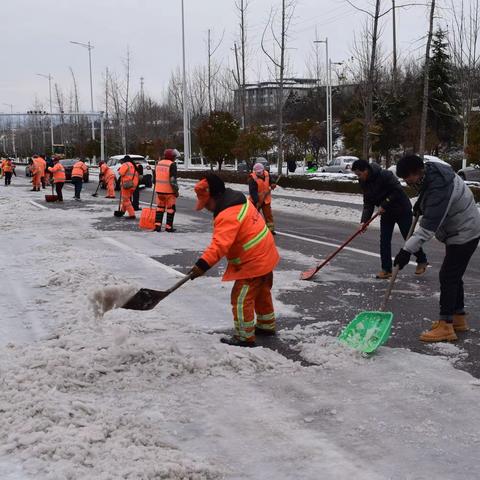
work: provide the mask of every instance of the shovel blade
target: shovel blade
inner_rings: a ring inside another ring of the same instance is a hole
[[[387,341],[390,335],[393,316],[392,312],[374,311],[365,311],[358,314],[345,328],[339,337],[340,341],[354,349],[369,354],[374,352]]]
[[[301,273],[300,278],[302,280],[310,280],[314,277],[317,272],[317,269],[315,268],[308,270]]]
[[[123,211],[116,210],[118,211],[114,211],[114,216],[116,217],[120,217],[124,216],[125,212]]]
[[[133,310],[138,310],[142,311],[149,310],[153,309],[159,302],[169,295],[170,292],[153,290],[145,288],[142,288],[136,292],[121,308]]]

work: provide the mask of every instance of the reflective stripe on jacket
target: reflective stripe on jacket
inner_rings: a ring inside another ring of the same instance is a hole
[[[155,170],[155,193],[174,194],[175,190],[171,184],[170,179],[170,168],[173,163],[171,160],[164,159],[157,162]]]
[[[263,203],[267,204],[271,204],[271,194],[270,177],[268,172],[264,169],[263,178],[256,175],[256,173],[251,173],[250,176],[257,184],[258,196],[258,203],[263,204]],[[251,200],[254,201],[254,200],[251,195]]]
[[[124,162],[121,166],[118,171],[121,178],[121,185],[123,189],[125,184],[125,183],[131,181],[134,183],[132,188],[136,188],[138,186],[139,178],[138,173],[135,168],[133,164],[129,162]]]
[[[73,165],[72,173],[71,177],[79,177],[83,178],[84,174],[86,174],[88,170],[88,167],[83,162],[79,161]]]
[[[217,263],[222,257],[227,256],[228,265],[222,280],[225,281],[259,277],[272,271],[280,259],[273,237],[261,215],[249,200],[242,195],[245,201],[226,208],[218,213],[214,220],[214,229],[212,241],[201,257],[210,267]],[[224,195],[229,196],[240,193],[227,189]]]
[[[13,172],[13,168],[14,168],[11,161],[9,160],[3,160],[1,166],[2,173]]]
[[[63,165],[59,162],[53,166],[48,168],[48,171],[52,173],[53,177],[54,183],[62,183],[66,181],[65,169]]]

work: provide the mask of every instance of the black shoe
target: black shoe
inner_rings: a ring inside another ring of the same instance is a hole
[[[269,330],[256,327],[255,328],[255,334],[259,336],[273,336],[277,333],[276,332],[275,330]]]
[[[232,346],[247,347],[254,347],[256,346],[255,342],[250,342],[241,340],[234,336],[232,337],[224,337],[220,339],[221,343],[227,344]]]
[[[159,232],[159,234],[162,230],[161,231],[161,226],[156,226],[154,230],[155,232]]]
[[[124,218],[127,220],[136,220],[136,216],[128,216]]]
[[[169,233],[173,233],[177,231],[176,230],[175,228],[171,228],[167,229],[166,227],[165,231]]]

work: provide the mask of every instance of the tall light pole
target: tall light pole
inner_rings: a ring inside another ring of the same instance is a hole
[[[13,126],[13,116],[12,119],[11,133],[12,137],[12,148],[15,159],[16,157],[16,152],[15,133],[15,129]],[[10,112],[12,116],[13,114],[13,104],[6,103],[2,103],[5,105],[10,107]],[[4,144],[5,146],[5,141]]]
[[[325,87],[326,93],[326,129],[327,139],[326,143],[327,157],[327,163],[331,162],[332,156],[331,148],[332,142],[332,124],[331,107],[330,72],[330,62],[328,48],[328,37],[326,37],[325,40],[315,40],[314,43],[324,43],[326,48],[326,83]]]
[[[185,39],[185,29],[184,0],[182,0],[181,5],[182,13],[181,11],[182,21],[182,45],[183,67],[183,111],[184,143],[184,164],[187,169],[190,167],[190,140],[189,123],[188,100],[187,90],[186,71]]]
[[[91,110],[92,114],[94,110],[93,99],[93,87],[92,72],[91,51],[94,47],[90,42],[86,43],[78,42],[74,41],[70,41],[70,43],[81,46],[87,49],[88,50],[89,58],[90,85],[90,90]],[[92,139],[95,140],[95,132],[94,119],[92,116]]]
[[[50,125],[51,147],[51,153],[53,156],[54,152],[54,147],[53,149],[54,141],[53,121],[53,117],[52,112],[53,114],[52,105],[52,96],[51,81],[53,77],[49,73],[48,75],[37,73],[38,76],[48,79],[49,83],[49,96],[50,118]]]

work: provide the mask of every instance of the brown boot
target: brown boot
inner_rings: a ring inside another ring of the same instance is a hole
[[[420,263],[416,265],[415,275],[422,275],[426,272],[428,264],[429,263]]]
[[[467,325],[466,318],[466,314],[454,314],[453,319],[453,327],[456,332],[464,332],[469,330],[468,323]]]
[[[443,320],[439,320],[441,321],[434,322],[430,331],[423,332],[420,336],[420,340],[424,342],[434,342],[451,341],[458,340],[456,335],[452,324],[447,322]]]
[[[390,279],[392,275],[392,273],[391,272],[387,272],[382,270],[376,276],[377,279]]]

